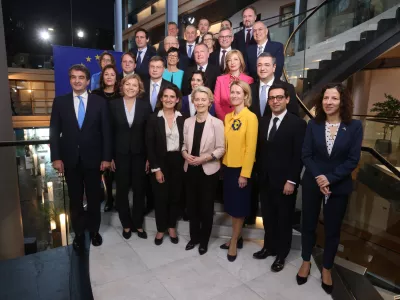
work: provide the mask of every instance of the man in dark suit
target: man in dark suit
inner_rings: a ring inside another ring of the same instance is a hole
[[[268,40],[268,30],[266,26],[261,22],[256,22],[253,27],[254,33],[254,38],[257,44],[251,45],[248,47],[245,59],[247,68],[249,75],[253,77],[256,81],[257,75],[257,58],[261,53],[265,52],[269,53],[276,58],[276,63],[275,78],[281,79],[284,63],[283,45],[281,43]]]
[[[200,34],[196,39],[196,43],[201,43],[203,42],[203,38],[205,34],[209,32],[210,24],[209,20],[205,18],[201,18],[199,21],[198,25],[198,29],[200,33]]]
[[[193,25],[188,25],[185,29],[185,36],[186,40],[182,45],[182,47],[180,47],[180,58],[186,56],[189,62],[189,66],[193,66],[195,64],[194,57],[194,50],[196,43],[197,28]]]
[[[232,32],[230,29],[226,28],[222,28],[219,33],[218,39],[220,47],[218,50],[213,51],[210,56],[209,59],[209,63],[217,66],[221,68],[220,69],[221,73],[223,73],[225,69],[225,58],[228,52],[235,48],[232,47],[233,37]]]
[[[110,167],[111,157],[111,130],[108,103],[104,98],[88,93],[87,88],[90,82],[90,72],[84,65],[73,65],[69,70],[70,83],[74,92],[54,99],[50,123],[50,138],[51,160],[54,168],[60,173],[65,174],[70,202],[70,218],[75,235],[73,246],[76,251],[82,251],[84,247],[84,234],[85,228],[89,230],[93,246],[101,246],[102,238],[99,232],[100,224],[101,172]],[[87,201],[87,210],[86,215],[83,206],[83,196],[85,191]]]
[[[188,68],[184,75],[182,85],[182,89],[183,95],[187,95],[191,93],[191,88],[189,83],[189,79],[194,71],[199,70],[204,72],[207,79],[207,83],[206,86],[210,88],[213,92],[214,90],[217,77],[221,74],[219,67],[208,63],[209,56],[209,52],[208,47],[204,44],[197,44],[195,47],[194,54],[196,65]]]
[[[265,232],[264,247],[252,256],[257,259],[264,259],[269,256],[277,256],[271,267],[272,272],[279,272],[284,268],[285,259],[290,251],[292,236],[292,219],[294,212],[298,185],[302,168],[301,152],[306,129],[306,122],[293,114],[289,113],[286,107],[290,100],[289,92],[285,85],[275,84],[269,88],[268,101],[272,114],[262,118],[259,124],[259,131],[257,156],[260,186],[261,202],[262,213]]]
[[[256,114],[259,119],[263,116],[268,116],[271,112],[270,108],[267,102],[267,98],[269,87],[275,84],[280,84],[284,85],[289,92],[290,97],[290,101],[287,106],[287,110],[292,114],[299,115],[299,107],[294,87],[292,84],[284,82],[275,76],[276,66],[276,60],[274,56],[269,53],[263,52],[257,59],[257,78],[255,82],[251,85],[252,95],[252,103],[250,107],[251,111]]]
[[[135,40],[137,47],[130,50],[136,57],[136,67],[135,72],[140,76],[142,80],[149,77],[149,67],[148,69],[150,59],[157,54],[154,48],[148,45],[149,39],[149,34],[144,28],[140,28],[136,30],[135,36]]]
[[[164,51],[160,52],[165,54],[161,55],[160,55],[164,60],[165,67],[167,65],[167,61],[168,51],[171,47],[174,47],[178,49],[180,48],[180,43],[179,43],[177,38],[173,36],[167,36],[164,40]],[[188,68],[189,64],[189,59],[186,55],[182,55],[180,50],[179,52],[179,56],[178,69],[185,71]]]
[[[168,35],[166,35],[171,37],[171,36],[176,38],[179,44],[177,45],[172,45],[169,47],[174,47],[178,48],[186,46],[185,45],[185,40],[180,38],[179,39],[178,33],[179,35],[179,30],[178,25],[174,22],[169,22],[168,25]],[[166,56],[165,44],[165,40],[162,40],[159,45],[157,53],[159,56],[164,57]]]
[[[125,76],[134,74],[135,73],[136,63],[136,59],[134,55],[130,52],[125,52],[121,57],[121,67],[123,71],[119,74],[118,73],[119,80],[122,80]]]
[[[237,49],[241,51],[244,57],[245,57],[247,48],[249,45],[256,44],[253,34],[253,26],[257,18],[257,16],[256,9],[252,6],[247,6],[242,12],[243,23],[244,29],[241,30],[234,35],[234,41],[236,48]]]

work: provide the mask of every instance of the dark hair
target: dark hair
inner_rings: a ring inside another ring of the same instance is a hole
[[[182,100],[182,94],[180,90],[176,85],[172,84],[169,84],[167,85],[159,91],[157,98],[156,108],[160,109],[160,111],[163,107],[161,100],[164,94],[165,90],[169,89],[170,90],[174,91],[176,96],[179,100],[179,102],[175,105],[174,109],[179,111],[181,110]]]
[[[129,55],[134,61],[136,65],[136,57],[132,52],[128,51],[129,52],[124,52],[121,57],[121,63],[122,61],[124,56],[127,55]]]
[[[99,63],[101,67],[101,62],[105,55],[107,55],[111,57],[111,64],[115,65],[116,64],[114,56],[110,53],[106,51],[105,51],[100,55],[99,59]]]
[[[195,74],[200,74],[202,78],[203,81],[203,85],[206,86],[207,86],[208,82],[208,80],[205,74],[205,72],[199,70],[195,70],[195,72],[194,70],[189,78],[189,86],[191,91],[191,81],[192,79]]]
[[[269,89],[268,94],[268,98],[270,93],[270,92],[275,89],[280,89],[284,90],[284,94],[285,98],[288,98],[289,96],[289,92],[286,86],[280,83],[273,83],[271,87]]]
[[[171,21],[167,23],[169,24],[167,25],[175,25],[177,28],[178,26],[176,22]]]
[[[136,34],[139,32],[144,32],[145,34],[146,39],[149,39],[149,35],[148,31],[143,28],[138,28],[135,32],[135,36],[136,38]]]
[[[178,59],[179,57],[179,49],[175,47],[171,47],[167,52],[167,54],[172,53],[177,53],[178,55]]]
[[[347,124],[352,120],[353,106],[353,102],[350,94],[347,88],[341,83],[330,83],[323,87],[320,93],[315,100],[315,110],[316,112],[315,121],[319,123],[326,121],[327,116],[323,109],[323,105],[322,104],[325,93],[327,89],[335,89],[339,92],[340,96],[340,115],[341,121]]]
[[[254,6],[249,6],[245,7],[242,11],[242,17],[244,13],[244,12],[249,9],[252,10],[253,10],[253,11],[257,18],[257,12]]]
[[[156,55],[156,56],[151,57],[149,61],[149,66],[151,62],[154,62],[161,61],[163,64],[165,68],[165,63],[163,58],[160,56]]]
[[[84,65],[82,64],[76,64],[74,65],[73,65],[69,68],[68,73],[69,77],[71,77],[71,73],[74,69],[76,71],[80,71],[84,73],[85,73],[86,79],[89,80],[91,76],[90,73],[89,69]]]
[[[116,77],[115,79],[116,79],[114,86],[114,92],[119,92],[118,90],[119,86],[118,77],[118,70],[117,70],[115,65],[111,64],[107,64],[103,69],[101,73],[100,80],[100,87],[103,91],[106,88],[104,80],[104,75],[106,70],[111,69],[113,69],[115,73]]]
[[[257,58],[257,62],[259,58],[262,57],[269,57],[271,58],[274,65],[276,65],[276,57],[271,54],[269,52],[265,52],[261,53]]]
[[[206,18],[205,17],[201,17],[199,20],[198,24],[199,24],[201,20],[207,20],[207,21],[210,27],[210,21]]]
[[[221,23],[225,21],[229,22],[229,23],[232,28],[232,22],[228,19],[223,19],[221,22]]]

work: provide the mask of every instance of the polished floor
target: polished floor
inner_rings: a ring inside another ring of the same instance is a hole
[[[314,262],[309,280],[304,286],[298,286],[295,277],[298,267],[301,263],[300,251],[292,250],[287,259],[287,263],[283,271],[279,273],[273,273],[269,270],[274,258],[259,261],[252,258],[252,253],[259,250],[261,246],[261,240],[245,240],[244,248],[239,250],[237,260],[232,263],[226,259],[227,250],[221,250],[218,246],[228,240],[221,238],[211,238],[208,253],[202,256],[198,254],[197,248],[190,251],[185,251],[185,246],[188,241],[188,236],[180,236],[179,245],[172,244],[167,235],[162,246],[155,246],[153,241],[156,232],[148,232],[148,240],[139,239],[135,234],[127,241],[121,236],[122,228],[102,225],[101,230],[104,240],[103,246],[90,248],[90,273],[93,295],[95,300],[144,300],[149,299],[206,300],[210,299],[251,300],[278,300],[301,299],[314,300],[332,299],[320,288],[320,273]]]

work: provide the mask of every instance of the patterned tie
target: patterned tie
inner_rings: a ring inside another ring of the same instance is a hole
[[[140,66],[142,62],[141,56],[142,52],[142,51],[138,51],[137,64],[137,68],[140,68]]]
[[[201,66],[199,66],[199,70],[202,71],[203,71],[203,67]]]
[[[225,56],[227,51],[226,50],[222,50],[222,54],[223,52],[220,63],[221,72],[223,72],[225,69]]]
[[[151,97],[151,104],[153,112],[155,109],[155,105],[156,107],[158,93],[157,90],[158,85],[157,83],[153,83],[153,89]]]
[[[257,58],[263,51],[263,47],[262,46],[258,46]]]
[[[193,45],[187,45],[189,46],[188,57],[191,58],[192,56],[192,49]]]
[[[260,100],[260,111],[262,117],[264,114],[267,102],[267,99],[266,90],[268,86],[269,85],[263,85],[261,90],[259,98]]]
[[[80,129],[81,129],[84,121],[85,115],[85,108],[82,96],[77,96],[79,100],[78,115],[78,124]]]
[[[268,141],[271,141],[274,137],[275,133],[276,135],[277,127],[277,121],[280,119],[277,117],[276,116],[273,120],[273,125],[271,129],[268,137]]]
[[[246,40],[246,46],[248,46],[250,44],[251,36],[250,34],[251,30],[252,29],[247,29]]]

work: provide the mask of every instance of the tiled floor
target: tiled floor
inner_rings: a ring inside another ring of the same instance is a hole
[[[208,253],[202,256],[198,254],[197,248],[190,251],[185,251],[185,246],[188,241],[188,237],[180,235],[180,242],[176,245],[172,244],[166,236],[161,246],[154,246],[154,232],[148,232],[149,238],[145,240],[139,239],[134,233],[128,242],[121,237],[122,228],[118,228],[102,225],[101,231],[105,243],[99,248],[91,247],[90,254],[90,271],[94,300],[145,300],[149,299],[206,300],[221,300],[225,299],[236,300],[260,300],[264,299],[273,300],[305,299],[310,300],[332,299],[320,288],[320,274],[314,263],[312,267],[311,276],[306,284],[302,286],[297,285],[295,278],[301,260],[299,251],[291,251],[284,270],[276,274],[269,270],[274,258],[259,261],[252,258],[252,253],[260,249],[260,241],[245,241],[244,248],[239,250],[237,260],[231,264],[226,258],[226,250],[219,249],[220,244],[225,243],[226,239],[214,238],[210,240]]]

